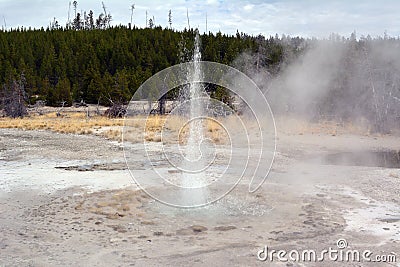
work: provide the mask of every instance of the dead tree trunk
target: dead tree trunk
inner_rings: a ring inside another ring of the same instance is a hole
[[[166,100],[164,96],[160,98],[158,102],[159,102],[159,113],[160,115],[164,115],[166,111]]]
[[[374,123],[374,127],[377,132],[382,132],[384,127],[382,117],[381,111],[379,107],[378,97],[373,78],[372,69],[368,55],[368,53],[366,47],[364,47],[364,53],[366,66],[368,74],[368,82],[370,83],[372,96],[374,109],[375,109]]]
[[[22,74],[20,81],[13,80],[9,85],[4,85],[2,95],[2,105],[6,116],[14,118],[21,117],[27,115],[27,110],[25,105],[26,95],[24,85],[24,78]]]

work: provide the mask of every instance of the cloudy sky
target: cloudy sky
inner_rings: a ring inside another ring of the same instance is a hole
[[[278,34],[284,34],[293,36],[314,37],[322,38],[327,37],[332,33],[337,33],[348,37],[355,30],[358,36],[370,34],[372,37],[386,33],[395,37],[400,36],[400,0],[394,0],[282,0],[160,0],[104,0],[107,9],[113,16],[113,25],[128,24],[131,16],[130,5],[135,4],[133,23],[141,28],[146,26],[146,10],[150,19],[154,17],[156,25],[168,27],[168,11],[171,10],[173,18],[172,27],[180,30],[187,26],[186,10],[189,9],[190,27],[198,27],[202,33],[206,30],[206,16],[208,30],[215,32],[219,31],[229,34],[234,34],[237,30],[255,35],[262,34],[266,36]],[[46,27],[54,17],[64,26],[68,18],[69,0],[0,0],[0,25],[14,28],[19,26]],[[78,0],[78,12],[92,9],[97,17],[102,11],[102,1],[94,0]],[[71,7],[71,18],[74,14],[73,7]]]

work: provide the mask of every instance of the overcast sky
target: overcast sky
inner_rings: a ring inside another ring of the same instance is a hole
[[[215,32],[219,31],[229,34],[234,34],[237,30],[255,35],[262,34],[266,36],[278,34],[284,34],[293,36],[314,37],[322,38],[327,37],[332,33],[337,33],[348,37],[355,30],[358,36],[370,34],[372,37],[386,33],[395,37],[400,36],[400,0],[333,0],[329,1],[319,0],[219,0],[129,0],[104,0],[108,12],[112,13],[114,25],[122,24],[127,25],[130,21],[130,5],[135,4],[133,23],[141,28],[146,26],[146,10],[150,19],[154,16],[156,25],[168,27],[168,11],[171,10],[173,18],[172,27],[179,30],[187,26],[186,9],[188,9],[191,27],[198,27],[202,33],[206,30],[206,13],[208,20],[208,30]],[[0,11],[1,21],[0,25],[15,28],[20,26],[40,28],[47,27],[54,17],[59,21],[61,25],[65,25],[68,15],[69,0],[0,0]],[[102,1],[92,0],[78,0],[78,12],[93,10],[97,17],[102,11]],[[71,8],[71,17],[75,16],[72,6]]]

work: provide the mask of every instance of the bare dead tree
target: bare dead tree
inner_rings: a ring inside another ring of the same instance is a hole
[[[105,115],[110,118],[121,118],[125,116],[127,112],[127,107],[121,102],[123,101],[114,101],[110,95],[108,95],[108,99],[111,104],[111,107],[105,111]]]
[[[66,103],[68,102],[64,101],[61,101],[61,106],[57,112],[56,115],[57,117],[61,117],[62,115],[62,113],[60,112],[62,112],[64,108]]]
[[[100,110],[100,104],[101,96],[99,96],[96,107],[96,112],[95,110],[96,115],[101,115]]]
[[[168,22],[170,26],[170,29],[172,29],[172,12],[173,11],[169,10],[168,18]]]
[[[107,14],[106,6],[105,6],[104,2],[102,2],[102,6],[104,11],[104,15],[106,20],[105,23],[106,23],[106,27],[110,28],[108,27],[110,27],[110,23],[112,18],[110,14]]]
[[[27,99],[27,95],[25,91],[25,84],[26,82],[24,74],[22,73],[19,81],[14,80],[8,85],[3,85],[2,96],[2,106],[4,110],[5,115],[13,118],[22,117],[28,114],[25,103]]]
[[[187,9],[187,20],[188,26],[188,30],[190,30],[190,26],[189,17],[188,7]]]
[[[130,24],[132,27],[133,19],[133,13],[135,8],[135,4],[132,4],[131,7],[131,15]]]
[[[208,34],[208,24],[207,13],[206,11],[206,15],[205,18],[206,16],[205,20],[206,20],[205,22],[206,26],[205,24],[206,28],[206,34]]]
[[[71,0],[69,3],[68,16],[67,23],[67,27],[70,27],[71,22],[70,21],[70,16],[71,4]]]
[[[45,105],[45,101],[43,100],[38,100],[37,102],[36,100],[34,107],[33,105],[34,110],[38,115],[42,115],[44,114],[43,110],[42,110]]]
[[[75,16],[74,15],[75,19],[77,15],[77,3],[78,5],[77,1],[73,1],[74,10]]]
[[[7,30],[7,25],[5,16],[3,15],[4,26],[4,30]]]
[[[90,114],[89,107],[88,105],[84,108],[86,108],[86,122],[88,122],[90,118]]]
[[[372,69],[367,50],[366,46],[365,48],[364,46],[363,51],[364,53],[366,66],[368,74],[368,82],[370,83],[372,96],[373,100],[373,104],[375,111],[375,120],[374,124],[375,128],[379,131],[381,131],[383,126],[382,123],[382,118],[381,113],[379,107],[378,99],[376,90],[374,80],[373,81]]]

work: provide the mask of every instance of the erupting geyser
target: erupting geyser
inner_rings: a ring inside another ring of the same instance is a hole
[[[252,80],[241,72],[231,67],[216,62],[201,61],[199,32],[196,32],[191,60],[160,71],[143,83],[132,98],[128,108],[124,126],[124,140],[129,140],[129,137],[135,138],[136,125],[139,118],[135,117],[145,96],[148,103],[153,103],[163,97],[171,97],[167,93],[180,87],[180,98],[170,100],[168,115],[160,117],[149,112],[144,124],[142,136],[143,144],[139,146],[146,154],[149,168],[142,170],[135,170],[137,162],[137,153],[125,153],[125,158],[134,180],[149,196],[163,203],[176,207],[203,207],[220,200],[234,189],[239,182],[248,183],[250,193],[260,187],[268,174],[274,156],[275,140],[275,126],[271,111],[265,97]],[[206,90],[206,86],[210,91],[221,88],[241,99],[250,109],[242,118],[233,107],[221,100],[211,97]]]
[[[186,97],[185,101],[189,101],[189,119],[187,124],[189,128],[186,147],[184,153],[184,161],[183,165],[184,171],[182,174],[182,196],[184,200],[189,206],[207,202],[207,192],[205,174],[204,169],[207,167],[204,158],[203,149],[207,149],[203,123],[205,113],[204,111],[204,107],[207,97],[204,88],[200,82],[202,78],[200,43],[199,33],[197,31],[192,59],[193,65],[193,69],[188,70],[190,84],[184,88],[189,91],[185,93]]]

